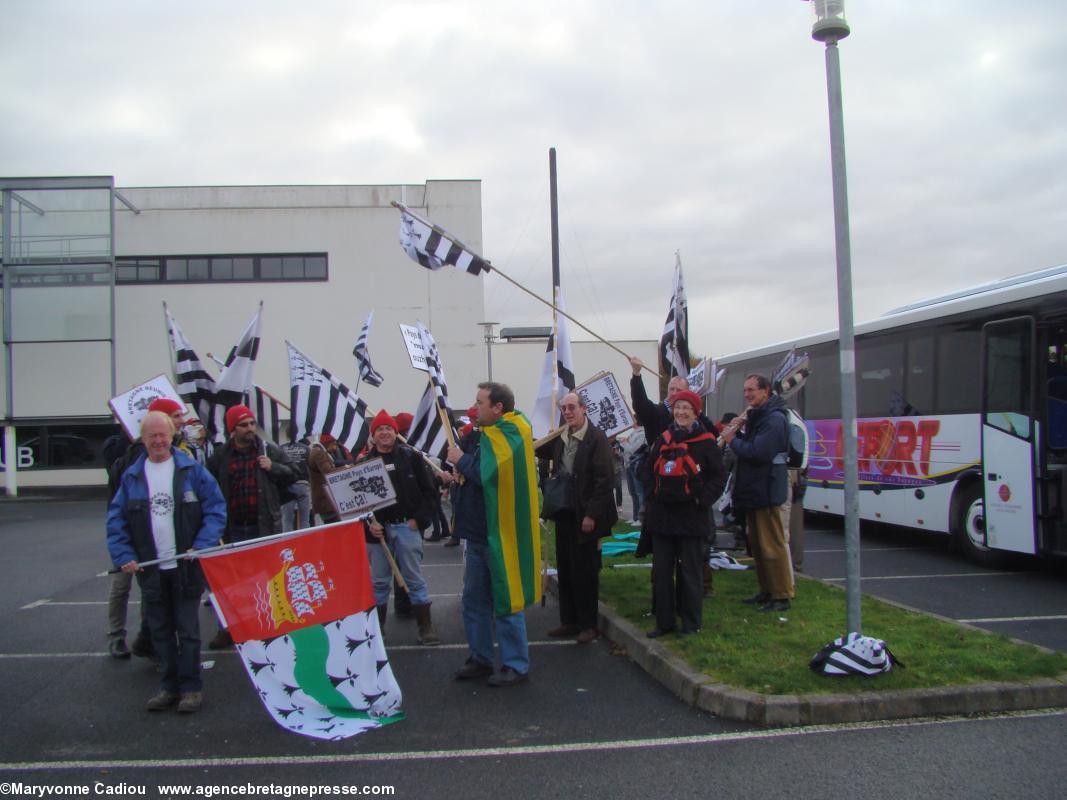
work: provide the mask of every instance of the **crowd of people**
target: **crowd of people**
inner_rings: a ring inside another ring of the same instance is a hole
[[[381,411],[370,421],[367,445],[355,455],[327,433],[279,445],[260,437],[252,409],[238,404],[225,412],[225,442],[212,446],[204,426],[175,401],[159,398],[149,408],[136,441],[115,440],[107,448],[111,497],[107,519],[107,544],[115,568],[108,604],[109,653],[115,658],[150,657],[160,664],[160,690],[147,701],[147,710],[192,713],[201,708],[199,608],[206,585],[196,558],[179,558],[182,553],[341,521],[326,484],[329,473],[374,457],[382,460],[395,492],[395,503],[377,510],[365,527],[374,600],[383,636],[392,591],[397,615],[415,617],[420,645],[439,645],[422,565],[425,541],[464,542],[462,618],[469,654],[454,676],[458,680],[488,679],[490,687],[512,686],[526,681],[530,665],[524,611],[499,612],[491,568],[494,512],[487,511],[482,452],[484,431],[515,415],[515,397],[506,384],[481,382],[459,438],[439,464],[411,447],[403,437],[412,416]],[[703,413],[702,397],[690,390],[684,377],[671,377],[664,402],[647,397],[640,358],[632,357],[631,401],[638,425],[618,441],[592,423],[584,396],[572,391],[559,400],[562,429],[537,447],[540,479],[553,482],[554,510],[544,510],[554,523],[559,593],[559,623],[547,635],[586,644],[597,639],[601,545],[619,518],[624,480],[632,500],[631,524],[641,529],[637,555],[652,555],[652,637],[699,632],[711,578],[709,559],[717,528],[715,507],[728,495],[730,512],[754,559],[759,591],[745,601],[764,611],[787,611],[795,597],[794,569],[804,554],[796,523],[802,479],[785,465],[788,431],[783,402],[764,375],[750,375],[744,382],[745,412],[715,423]],[[127,607],[134,576],[141,589],[141,619],[131,647],[127,647]],[[207,645],[215,650],[233,645],[229,632],[221,627]]]

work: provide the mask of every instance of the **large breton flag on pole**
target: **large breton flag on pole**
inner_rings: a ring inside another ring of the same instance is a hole
[[[540,600],[542,588],[539,568],[540,556],[540,535],[538,499],[531,427],[525,416],[519,411],[506,412],[494,425],[482,427],[479,466],[486,508],[489,551],[489,561],[495,616],[504,616],[518,612]]]
[[[291,397],[291,422],[290,439],[294,441],[313,434],[329,433],[352,452],[358,452],[365,444],[368,434],[366,419],[367,404],[333,375],[318,365],[287,340],[290,375]]]
[[[196,415],[206,424],[211,420],[215,393],[215,380],[204,368],[198,356],[164,302],[165,319],[172,355],[176,389],[179,394],[191,407]]]
[[[565,316],[558,314],[555,323],[555,333],[550,336],[544,359],[537,395],[530,420],[533,431],[533,438],[537,440],[547,435],[558,426],[558,402],[566,394],[574,389],[576,384],[574,373],[568,322]],[[565,311],[561,289],[557,286],[556,297],[556,307]]]
[[[260,342],[263,305],[261,301],[259,307],[235,346],[230,351],[216,383],[216,401],[227,409],[242,402],[251,395],[254,384],[252,376]]]
[[[690,370],[689,363],[687,304],[682,275],[680,256],[677,252],[670,306],[659,345],[660,361],[660,371],[667,376],[680,375],[687,376]]]
[[[263,434],[276,444],[280,443],[281,421],[281,409],[284,405],[276,398],[257,384],[254,383],[250,399],[246,397],[243,402],[249,405],[255,414],[257,423]],[[225,363],[210,354],[208,354],[220,368],[224,367]]]
[[[439,269],[446,265],[452,265],[473,275],[490,271],[490,264],[465,245],[457,238],[412,211],[401,203],[392,202],[401,212],[400,243],[408,256],[424,267],[433,270]]]
[[[417,327],[421,339],[428,372],[428,385],[414,414],[408,437],[408,444],[433,457],[443,459],[449,445],[455,438],[454,431],[451,431],[451,416],[448,403],[447,386],[438,349],[432,336],[418,320]]]
[[[355,519],[246,544],[199,557],[221,621],[228,628],[253,685],[273,719],[287,730],[321,739],[338,740],[403,719],[401,691],[391,669],[380,630],[370,578],[363,523]]]
[[[372,309],[361,329],[357,341],[353,350],[353,354],[357,362],[359,379],[375,387],[381,386],[384,378],[372,367],[367,345],[370,327],[374,313]]]

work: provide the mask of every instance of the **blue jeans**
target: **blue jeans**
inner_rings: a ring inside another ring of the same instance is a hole
[[[184,596],[178,577],[178,569],[159,570],[160,594],[158,598],[149,593],[148,598],[142,591],[142,602],[146,604],[145,612],[155,651],[160,659],[162,672],[161,690],[184,693],[201,690],[200,660],[201,644],[199,628],[199,612],[200,598]]]
[[[642,487],[637,475],[638,466],[636,463],[627,467],[626,474],[628,491],[631,497],[633,506],[633,515],[632,519],[639,519],[639,515],[642,501]]]
[[[400,523],[383,523],[386,539],[402,576],[407,584],[409,596],[413,605],[422,605],[430,602],[425,580],[420,569],[423,557],[423,543],[421,531],[410,529],[405,521]],[[387,605],[393,581],[393,573],[380,544],[376,541],[367,545],[369,556],[376,605]]]
[[[489,561],[489,548],[487,544],[473,543],[468,540],[466,546],[462,607],[463,623],[471,657],[478,662],[491,666],[495,663],[493,648],[493,602]],[[524,613],[519,612],[495,618],[496,635],[500,650],[502,665],[522,674],[528,673],[529,667],[528,645]]]
[[[289,492],[296,498],[281,505],[282,527],[282,532],[289,532],[306,528],[311,526],[311,510],[310,489],[308,481],[296,481],[288,487]]]

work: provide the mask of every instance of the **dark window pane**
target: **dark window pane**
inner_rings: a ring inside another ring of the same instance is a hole
[[[945,326],[938,333],[938,355],[936,408],[926,412],[939,414],[958,413],[977,413],[980,409],[980,384],[979,369],[980,333],[977,327],[966,328]]]
[[[130,266],[120,265],[116,264],[116,282],[122,282],[137,280],[137,266]]]
[[[283,270],[282,277],[290,279],[298,279],[304,277],[304,258],[300,256],[294,257],[285,257],[283,260]]]
[[[901,341],[887,341],[880,339],[865,339],[857,342],[857,362],[856,366],[857,388],[857,412],[859,417],[880,417],[890,415],[894,409],[900,406],[903,392],[904,347]]]
[[[187,277],[187,267],[185,259],[167,259],[166,264],[166,277],[168,281],[184,281]]]
[[[803,416],[807,419],[836,419],[840,417],[840,369],[838,343],[835,341],[814,346],[809,351],[811,375],[805,384],[803,390]]]
[[[146,264],[142,264],[138,269],[138,280],[145,281],[159,281],[160,268],[157,261],[156,263]]]
[[[235,258],[232,260],[233,266],[233,278],[236,280],[250,280],[254,278],[254,262],[252,258]]]
[[[929,414],[934,405],[934,339],[932,335],[916,335],[907,345],[904,406],[896,416]]]
[[[321,256],[310,256],[305,259],[305,278],[312,278],[325,279],[327,276],[327,262],[325,257]]]
[[[282,277],[282,259],[277,257],[262,257],[260,260],[260,279],[278,279]]]
[[[209,269],[209,263],[208,259],[188,259],[188,280],[204,281],[209,280],[210,276]]]
[[[211,276],[213,280],[232,280],[233,276],[233,260],[228,258],[214,258],[211,262]]]

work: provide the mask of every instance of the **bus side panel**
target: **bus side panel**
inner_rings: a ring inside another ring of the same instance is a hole
[[[978,464],[980,451],[980,417],[976,414],[959,415],[922,415],[903,417],[862,418],[857,422],[857,449],[860,486],[860,518],[946,533],[951,530],[951,503],[958,476]],[[843,515],[843,466],[841,424],[839,420],[809,420],[810,450],[806,509]]]

